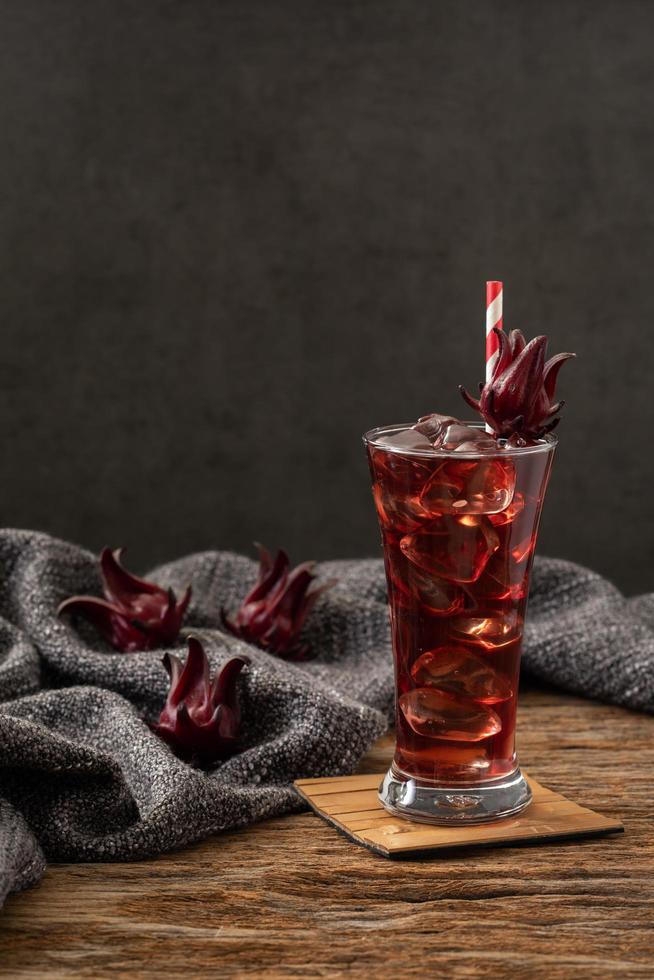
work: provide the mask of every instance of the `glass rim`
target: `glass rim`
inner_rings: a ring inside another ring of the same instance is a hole
[[[530,445],[522,447],[513,447],[491,451],[479,452],[469,451],[463,452],[452,450],[430,450],[409,449],[384,445],[380,445],[378,441],[382,436],[413,428],[416,423],[397,423],[389,425],[385,425],[374,427],[363,434],[362,439],[365,445],[387,452],[405,456],[433,459],[438,458],[471,459],[505,458],[515,456],[520,456],[553,451],[558,443],[558,438],[551,433],[546,434],[537,445]],[[484,423],[477,420],[459,420],[459,424],[479,429],[484,429]]]

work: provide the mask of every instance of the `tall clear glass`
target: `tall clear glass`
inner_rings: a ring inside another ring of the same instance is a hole
[[[523,627],[539,520],[556,444],[551,435],[531,446],[484,452],[414,450],[408,437],[403,448],[402,431],[410,435],[410,425],[397,425],[374,429],[365,435],[385,561],[395,666],[397,739],[394,760],[380,788],[380,800],[389,811],[422,822],[453,824],[478,823],[510,816],[527,807],[532,795],[518,766],[515,743],[515,726]]]

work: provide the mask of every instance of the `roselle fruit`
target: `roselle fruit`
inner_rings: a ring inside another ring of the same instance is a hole
[[[310,590],[315,577],[313,573],[314,562],[304,562],[291,571],[289,558],[283,550],[279,550],[275,558],[261,545],[257,545],[260,558],[260,565],[257,583],[245,597],[231,620],[222,610],[222,621],[226,628],[237,637],[257,645],[268,652],[289,660],[305,660],[309,651],[308,645],[299,643],[300,632],[319,596],[335,583],[331,580],[314,589]]]
[[[179,603],[172,589],[164,589],[152,582],[138,578],[127,571],[120,562],[125,550],[104,548],[100,558],[101,577],[105,599],[93,596],[72,596],[58,606],[58,615],[65,612],[82,616],[94,624],[99,631],[118,651],[129,652],[152,649],[173,644],[178,637],[183,617],[191,597],[191,589],[189,585]]]
[[[513,435],[529,440],[541,438],[559,423],[558,413],[564,405],[563,401],[554,401],[555,386],[560,368],[566,360],[576,356],[572,353],[560,353],[546,361],[547,337],[539,336],[527,343],[521,331],[513,329],[508,335],[495,326],[494,330],[499,344],[498,353],[491,379],[480,385],[480,399],[475,399],[460,385],[460,391],[466,402],[479,413],[498,437],[509,438]]]
[[[170,679],[170,687],[166,702],[157,723],[151,726],[153,731],[168,744],[179,757],[201,766],[207,766],[232,755],[238,750],[241,715],[236,689],[237,679],[243,667],[251,663],[247,657],[240,656],[230,659],[217,672],[212,681],[210,674],[210,665],[202,644],[196,637],[189,637],[187,658],[184,664],[174,654],[166,653],[162,659]]]

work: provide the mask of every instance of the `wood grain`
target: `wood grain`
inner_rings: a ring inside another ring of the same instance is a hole
[[[317,814],[359,844],[369,847],[386,857],[420,857],[420,853],[461,847],[506,845],[510,843],[543,843],[547,838],[558,839],[591,833],[623,831],[622,824],[576,803],[544,787],[526,774],[532,793],[532,802],[523,812],[512,818],[490,823],[454,827],[436,826],[413,822],[385,811],[378,798],[378,788],[384,773],[338,777],[331,780],[299,780],[294,784]]]
[[[5,977],[300,977],[577,977],[654,976],[654,836],[651,817],[654,752],[654,718],[554,693],[531,691],[522,696],[519,720],[521,760],[532,776],[548,787],[626,824],[624,835],[533,847],[458,851],[445,857],[393,863],[351,843],[309,812],[268,821],[248,830],[216,837],[184,852],[143,863],[51,866],[39,887],[10,898],[0,919],[0,974]],[[386,738],[367,756],[361,771],[377,773],[389,762],[390,742]]]

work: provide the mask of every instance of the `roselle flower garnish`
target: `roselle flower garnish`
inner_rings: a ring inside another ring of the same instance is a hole
[[[498,355],[490,381],[480,384],[480,399],[475,399],[460,385],[460,391],[467,403],[479,413],[497,436],[506,438],[515,435],[529,440],[541,438],[559,423],[558,413],[564,405],[563,401],[554,402],[555,387],[560,368],[566,360],[576,356],[572,353],[560,353],[545,361],[547,338],[543,336],[536,337],[528,343],[520,330],[513,330],[507,335],[496,326],[494,330],[499,344]]]
[[[183,617],[191,597],[191,589],[189,585],[179,603],[172,589],[167,590],[149,581],[138,578],[127,571],[120,562],[125,549],[104,548],[99,559],[105,599],[93,596],[73,596],[61,603],[58,609],[58,615],[65,612],[82,616],[94,624],[101,634],[118,650],[125,652],[154,649],[174,643],[178,636]]]
[[[333,579],[310,591],[315,577],[313,573],[315,562],[304,562],[291,571],[289,557],[283,550],[279,550],[274,560],[269,552],[261,545],[257,545],[260,558],[259,576],[256,584],[244,598],[234,617],[230,620],[223,609],[222,618],[224,626],[237,637],[257,645],[268,652],[290,660],[302,660],[307,658],[308,644],[299,643],[300,633],[319,596],[334,584]]]
[[[212,681],[210,674],[210,665],[201,641],[194,637],[188,637],[188,656],[184,665],[176,655],[166,653],[162,660],[171,681],[166,703],[156,724],[151,726],[153,731],[168,744],[179,757],[202,766],[227,758],[238,750],[241,716],[236,687],[237,679],[243,667],[251,663],[247,657],[240,656],[230,659],[217,672]]]

